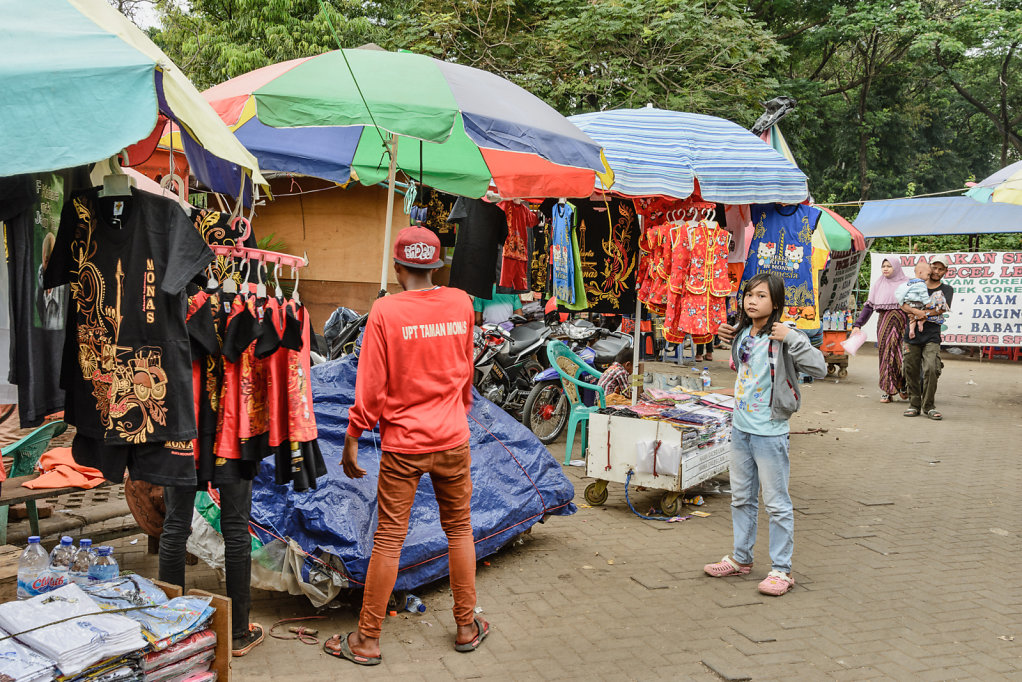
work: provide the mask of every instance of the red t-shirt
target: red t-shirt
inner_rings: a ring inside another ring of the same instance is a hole
[[[379,422],[383,450],[411,454],[441,451],[460,445],[469,439],[469,429],[465,415],[471,406],[471,390],[474,365],[473,332],[474,313],[469,295],[459,289],[437,287],[429,290],[406,291],[377,300],[371,309],[362,342],[357,375],[355,403],[349,411],[348,435],[358,437]]]

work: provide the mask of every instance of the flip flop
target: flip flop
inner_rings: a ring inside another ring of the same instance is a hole
[[[920,413],[920,408],[910,407],[903,412],[903,416],[908,417],[917,417]]]
[[[926,416],[932,420],[942,420],[942,414],[935,409],[930,409],[932,410],[927,411]]]
[[[477,634],[475,638],[469,642],[460,644],[456,643],[454,647],[456,651],[464,653],[472,652],[478,648],[484,639],[488,636],[490,628],[488,622],[484,625],[477,616],[474,620],[477,630]]]
[[[892,401],[892,396],[889,394],[883,394],[882,398],[880,400],[881,403],[891,403]]]
[[[365,666],[374,666],[382,663],[382,656],[369,657],[354,653],[347,642],[351,632],[343,635],[336,635],[324,642],[323,648],[324,652],[333,657],[346,659],[358,665]],[[339,637],[339,650],[330,649],[327,645],[331,640]]]

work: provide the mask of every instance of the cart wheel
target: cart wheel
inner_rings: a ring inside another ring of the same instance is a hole
[[[668,516],[672,516],[677,515],[681,507],[681,500],[678,493],[664,493],[661,499],[660,508],[663,513]]]
[[[837,372],[837,366],[834,364],[830,364],[829,363],[827,372],[828,376],[832,376],[836,374]]]
[[[604,504],[608,498],[607,482],[599,480],[588,485],[584,492],[584,498],[591,506],[599,506]]]
[[[844,378],[846,377],[848,373],[847,368],[841,367],[837,374],[839,378]]]

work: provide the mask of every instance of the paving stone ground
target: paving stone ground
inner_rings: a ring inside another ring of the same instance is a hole
[[[806,390],[804,409],[792,420],[792,431],[827,428],[826,435],[793,435],[791,489],[796,508],[795,590],[782,598],[761,597],[755,587],[769,569],[765,519],[761,519],[756,568],[748,578],[710,579],[701,568],[732,549],[728,495],[710,495],[702,508],[713,516],[672,524],[643,521],[627,510],[621,485],[611,484],[608,503],[538,525],[524,542],[492,556],[478,568],[478,602],[494,629],[479,651],[468,655],[453,652],[452,598],[445,582],[419,591],[429,610],[423,615],[389,617],[384,626],[383,665],[366,669],[327,657],[318,647],[271,639],[233,665],[237,680],[406,680],[479,679],[546,680],[871,680],[1022,679],[1022,502],[1022,381],[1022,365],[948,359],[937,396],[945,421],[902,418],[904,403],[880,404],[875,355],[866,353],[853,360],[847,380],[818,382]],[[257,591],[252,616],[267,627],[277,619],[316,614],[305,598]],[[145,555],[145,540],[137,537],[116,542],[124,567],[155,575],[157,558]],[[358,595],[352,595],[317,624],[322,633],[347,632],[356,626]],[[223,585],[209,568],[190,567],[189,585],[223,591]],[[660,494],[650,491],[631,493],[640,510],[656,505]],[[580,506],[586,481],[580,469],[568,468]],[[719,358],[712,370],[722,383],[732,379]],[[554,457],[563,458],[563,442],[552,447]]]

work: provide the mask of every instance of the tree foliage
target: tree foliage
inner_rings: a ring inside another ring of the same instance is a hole
[[[201,88],[275,62],[369,42],[391,49],[408,49],[495,72],[519,84],[567,114],[618,107],[654,106],[719,115],[749,126],[760,113],[759,101],[783,94],[798,98],[798,107],[781,125],[818,201],[864,200],[937,192],[957,188],[1022,157],[1022,0],[703,0],[325,0],[163,0],[158,0],[161,25],[150,33]]]

